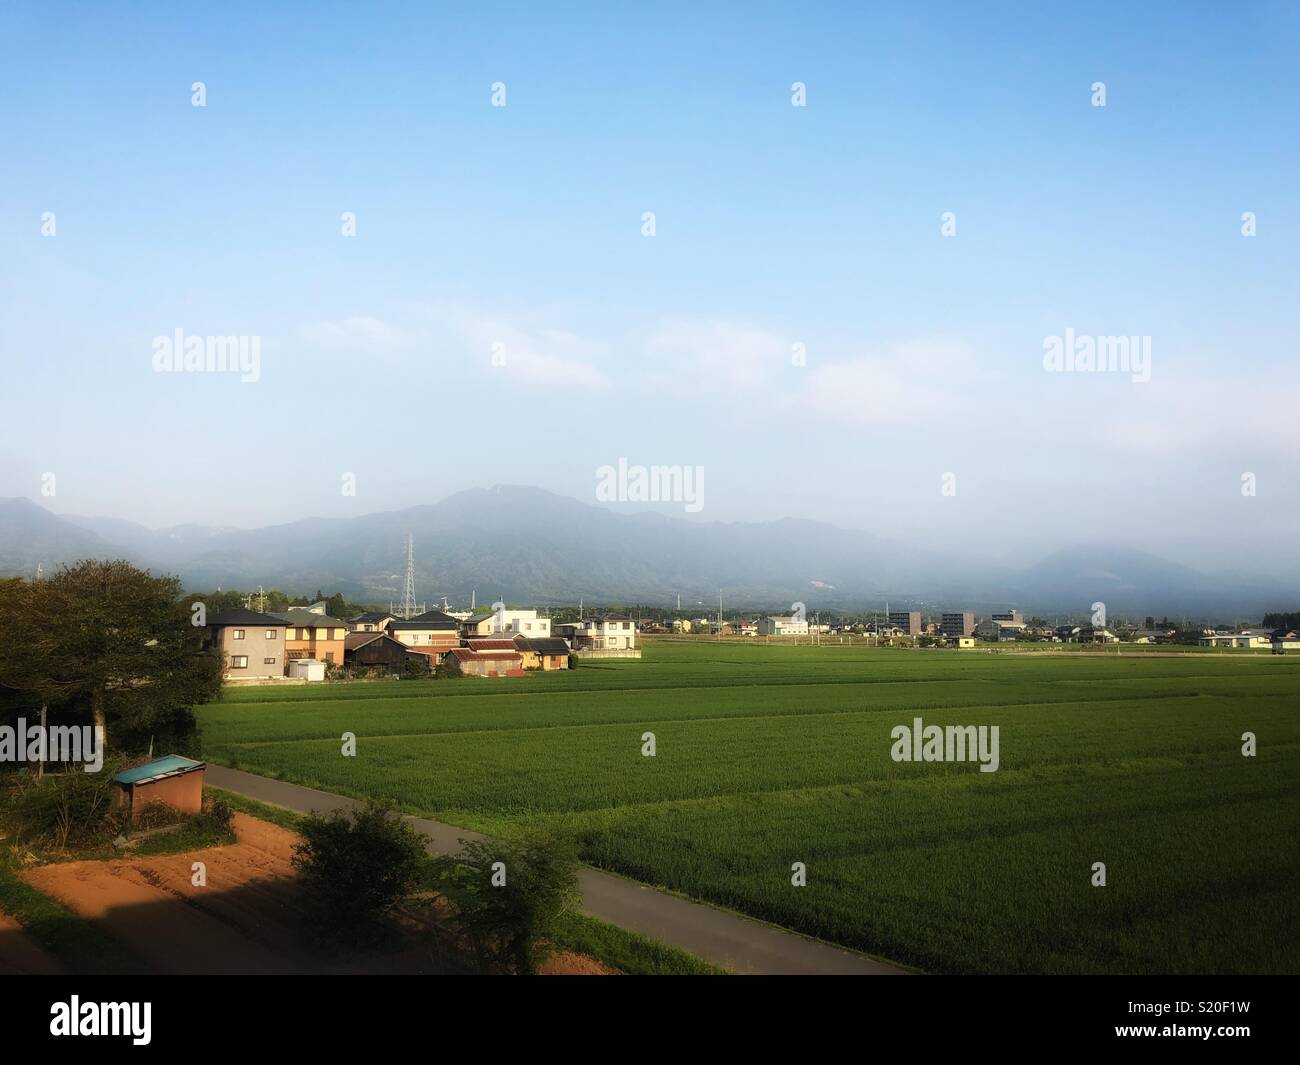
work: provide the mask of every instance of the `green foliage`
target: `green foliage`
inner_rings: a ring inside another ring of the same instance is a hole
[[[0,655],[0,714],[19,712],[47,703],[53,715],[105,726],[106,740],[116,750],[143,751],[153,738],[158,745],[177,752],[193,751],[196,740],[192,706],[214,699],[220,690],[219,663],[215,655],[203,652],[204,629],[193,626],[176,578],[156,578],[124,561],[88,561],[61,569],[46,581],[0,581],[0,647],[22,651]]]
[[[423,838],[389,805],[370,801],[359,808],[306,817],[298,827],[303,840],[294,846],[293,864],[302,877],[315,927],[340,940],[351,940],[355,944],[376,932],[395,905],[413,890],[426,857]]]
[[[228,801],[220,797],[207,800],[201,813],[181,819],[177,831],[149,836],[139,841],[131,852],[142,856],[185,852],[234,843],[236,839],[232,824],[234,809]]]
[[[702,961],[686,952],[607,923],[572,909],[559,917],[549,935],[556,948],[587,955],[628,975],[725,975],[728,971]]]
[[[430,669],[430,660],[429,656],[407,653],[404,665],[404,679],[427,679],[434,671]]]
[[[113,786],[110,777],[123,766],[120,761],[107,761],[100,772],[90,774],[79,767],[46,773],[41,780],[32,772],[10,781],[6,805],[10,808],[5,819],[19,842],[39,847],[63,850],[107,842],[119,831],[120,825],[110,813]]]
[[[104,931],[102,922],[77,916],[23,881],[4,853],[0,850],[0,910],[14,917],[34,940],[60,960],[72,973],[111,974],[143,974],[145,965]]]
[[[456,923],[473,947],[483,969],[531,976],[552,948],[559,918],[577,904],[577,848],[572,840],[560,835],[530,834],[516,840],[462,841],[462,852],[434,859],[430,884],[450,901]]]

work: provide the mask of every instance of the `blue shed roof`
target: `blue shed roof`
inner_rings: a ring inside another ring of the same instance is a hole
[[[170,755],[156,759],[134,768],[120,772],[113,777],[114,782],[133,785],[149,782],[166,777],[204,768],[205,763],[177,755]]]

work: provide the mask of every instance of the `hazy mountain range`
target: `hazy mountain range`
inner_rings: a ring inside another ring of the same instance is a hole
[[[431,606],[445,594],[455,606],[466,605],[473,590],[480,605],[497,599],[548,606],[564,603],[673,605],[680,592],[683,608],[716,610],[720,589],[726,606],[781,610],[800,600],[811,609],[880,609],[886,599],[892,608],[1004,609],[1012,606],[1045,614],[1084,616],[1098,600],[1113,614],[1160,614],[1257,619],[1265,609],[1294,609],[1300,602],[1300,581],[1294,575],[1277,582],[1200,572],[1133,547],[1098,544],[1068,546],[1023,569],[997,566],[966,551],[934,552],[822,523],[791,519],[756,524],[695,521],[643,512],[621,513],[532,488],[500,486],[457,493],[438,503],[347,519],[311,519],[251,530],[189,524],[155,531],[122,519],[57,516],[23,497],[0,500],[0,574],[28,574],[86,557],[123,557],[153,570],[178,574],[189,589],[276,587],[297,594],[340,591],[355,601],[385,604],[402,594],[407,532],[415,538],[417,597]]]

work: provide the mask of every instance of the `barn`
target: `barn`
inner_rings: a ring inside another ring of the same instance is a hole
[[[454,648],[447,652],[442,661],[451,665],[465,676],[493,677],[504,676],[520,676],[524,673],[522,656],[516,651],[494,650],[477,651],[468,647]]]
[[[344,638],[344,661],[348,668],[400,675],[404,670],[408,649],[404,644],[382,632],[352,632]]]

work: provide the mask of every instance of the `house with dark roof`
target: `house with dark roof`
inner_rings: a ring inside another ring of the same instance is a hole
[[[401,642],[383,632],[353,632],[344,637],[344,663],[348,668],[368,672],[401,676],[405,669],[408,650]]]
[[[346,622],[306,608],[292,608],[274,615],[286,622],[286,659],[290,661],[297,659],[310,659],[323,662],[329,665],[342,665],[344,660],[344,638],[348,632]]]
[[[352,631],[359,632],[385,632],[389,623],[397,619],[393,613],[379,611],[364,613],[350,620],[348,624]]]
[[[389,635],[403,644],[409,651],[439,657],[447,651],[460,645],[460,621],[438,610],[432,610],[413,618],[390,621],[387,630]]]
[[[568,669],[570,665],[571,650],[566,640],[558,637],[532,638],[517,634],[513,641],[514,646],[522,656],[524,669],[539,669],[545,671],[560,669]]]
[[[458,647],[446,652],[443,658],[444,663],[463,675],[485,677],[514,676],[522,676],[524,672],[522,656],[516,651],[476,651],[466,647]]]
[[[279,617],[247,609],[237,609],[208,615],[206,645],[215,648],[222,656],[222,677],[226,682],[259,681],[284,678],[286,666],[285,636],[288,624]]]

